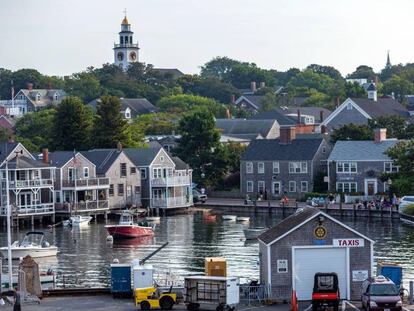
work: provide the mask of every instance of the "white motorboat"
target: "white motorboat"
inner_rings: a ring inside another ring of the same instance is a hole
[[[22,242],[16,241],[11,245],[12,259],[18,259],[26,257],[28,255],[34,258],[43,257],[56,256],[58,251],[57,246],[52,246],[46,241],[44,241],[44,232],[28,232],[24,238]],[[4,258],[7,258],[8,248],[7,246],[5,247],[1,247],[0,250]]]
[[[90,216],[75,215],[75,216],[70,217],[70,221],[72,226],[77,226],[88,225],[92,219],[92,217]]]
[[[222,215],[222,219],[228,221],[236,221],[237,217],[236,215]]]
[[[250,222],[250,217],[237,217],[237,219],[235,220],[242,222]]]
[[[150,217],[146,217],[145,220],[149,222],[158,222],[160,221],[160,217],[156,216],[148,216]]]
[[[265,227],[255,227],[257,228],[253,228],[245,229],[243,230],[245,237],[245,238],[249,240],[256,239],[263,233],[269,229]]]

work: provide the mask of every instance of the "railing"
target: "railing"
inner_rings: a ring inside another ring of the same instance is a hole
[[[53,180],[51,179],[38,179],[34,180],[13,180],[9,182],[9,188],[13,189],[18,188],[23,188],[40,187],[45,186],[50,187],[48,186],[53,186]]]
[[[98,187],[109,188],[109,178],[90,178],[86,179],[65,180],[62,181],[62,186],[68,188],[73,188],[77,187],[82,188],[87,188],[89,187],[94,188]]]
[[[184,207],[189,206],[193,204],[193,197],[194,196],[190,195],[188,196],[184,196],[165,198],[156,198],[152,199],[152,207],[167,208],[171,208]]]
[[[23,105],[27,104],[27,101],[25,100],[14,100],[14,104],[12,100],[0,100],[0,106],[12,106],[13,104],[16,105]]]
[[[241,284],[240,287],[240,304],[245,305],[259,305],[265,303],[283,301],[289,301],[291,297],[291,286],[286,285],[280,286],[270,286],[265,284],[257,285],[253,285]]]
[[[188,185],[190,185],[190,177],[188,176],[172,176],[174,177],[159,178],[155,178],[151,179],[151,185],[156,187],[168,186]]]
[[[54,213],[54,204],[52,203],[40,203],[38,204],[28,205],[12,206],[12,215],[17,215],[19,216],[24,215],[31,216],[29,215],[47,214]],[[7,215],[7,207],[5,206],[1,206],[0,213],[0,214],[5,215]]]
[[[138,44],[135,44],[128,43],[124,44],[114,44],[114,48],[126,47],[129,48],[138,48]]]
[[[59,212],[69,212],[67,213],[80,211],[101,210],[108,210],[109,208],[108,200],[100,200],[96,201],[81,202],[75,203],[56,203],[56,211]]]

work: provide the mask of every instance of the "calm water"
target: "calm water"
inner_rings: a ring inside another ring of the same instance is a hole
[[[266,215],[250,215],[251,223],[246,225],[239,223],[223,222],[218,216],[216,221],[206,221],[200,213],[192,215],[179,215],[162,219],[155,229],[155,238],[136,240],[126,240],[121,243],[116,241],[112,244],[106,242],[107,233],[103,223],[93,223],[85,228],[67,228],[59,227],[50,232],[44,229],[48,241],[58,246],[60,251],[56,259],[41,259],[40,264],[42,268],[53,267],[58,274],[57,286],[62,286],[64,281],[66,286],[77,287],[98,287],[109,286],[109,264],[117,257],[121,263],[137,258],[143,258],[165,242],[169,240],[170,244],[149,261],[161,274],[169,270],[178,275],[204,272],[204,257],[225,257],[228,262],[228,274],[245,278],[258,278],[259,273],[258,262],[258,242],[245,242],[243,233],[243,229],[250,226],[272,226],[282,219],[274,215],[271,219]],[[403,224],[398,221],[378,220],[369,222],[365,219],[357,220],[343,218],[344,222],[375,240],[375,261],[379,258],[386,260],[403,264],[405,281],[414,280],[414,228]],[[30,228],[13,233],[13,240],[22,238]],[[6,231],[4,227],[0,233],[0,245],[6,245]]]

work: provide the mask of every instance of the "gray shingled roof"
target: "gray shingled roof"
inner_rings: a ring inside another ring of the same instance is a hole
[[[267,136],[269,132],[275,124],[275,120],[268,120],[236,119],[216,119],[216,127],[220,130],[222,134],[228,135],[233,134],[260,134],[264,137],[268,137]]]
[[[124,149],[124,151],[130,160],[137,166],[149,166],[162,147],[158,147],[160,148],[128,148]]]
[[[176,68],[153,68],[153,71],[155,71],[163,75],[169,74],[170,75],[175,79],[179,78],[185,74],[178,69]]]
[[[33,159],[25,156],[18,156],[11,159],[8,164],[9,169],[23,169],[38,168],[42,168],[51,167],[47,164]],[[6,168],[5,167],[5,163],[1,168],[2,169]]]
[[[328,161],[344,161],[373,160],[390,161],[390,158],[384,154],[384,152],[399,142],[395,139],[389,139],[376,144],[374,141],[337,141],[329,157]]]
[[[120,98],[121,104],[121,111],[123,112],[127,109],[125,108],[130,108],[132,117],[157,112],[159,109],[146,99],[144,98]],[[100,101],[99,97],[98,99],[95,99],[88,103],[88,105],[92,107],[95,111],[97,106]]]
[[[314,117],[315,119],[315,123],[319,123],[320,121],[320,113],[322,110],[323,114],[323,118],[325,119],[333,112],[325,108],[319,107],[282,107],[280,108],[276,108],[278,109],[286,115],[287,114],[297,114],[298,109],[299,109],[301,114],[304,115],[309,115]]]
[[[318,208],[304,208],[304,209],[288,217],[283,220],[278,224],[261,235],[257,238],[266,244],[268,244],[272,242],[297,226],[301,224],[307,220],[316,216],[320,211]]]
[[[255,140],[250,143],[242,157],[242,161],[272,161],[277,160],[281,161],[296,160],[312,160],[322,142],[323,138],[318,135],[312,138],[308,136],[305,138],[301,138],[299,134],[298,137],[289,144],[280,144],[280,139],[265,139]]]
[[[264,111],[255,115],[251,117],[251,120],[275,120],[277,121],[279,125],[293,125],[297,122],[291,118],[287,117],[280,109],[274,109],[272,110]]]
[[[95,164],[96,168],[97,174],[102,175],[104,175],[107,171],[117,159],[120,153],[117,149],[93,149],[95,150],[83,151],[81,152],[88,160]]]
[[[10,143],[8,142],[4,142],[0,143],[0,163],[2,163],[7,157],[16,147],[19,143],[17,142]]]
[[[36,107],[45,107],[52,104],[57,104],[59,103],[67,96],[65,91],[60,89],[31,89],[33,90],[25,89],[21,89],[20,92],[22,92],[32,104]],[[59,98],[58,101],[54,101],[54,94],[58,94]],[[39,100],[37,100],[37,94],[41,95],[40,96]]]
[[[375,91],[376,89],[376,87],[374,83],[370,83],[366,90],[369,91]]]
[[[353,101],[369,115],[373,118],[392,115],[397,115],[408,118],[409,116],[408,110],[396,100],[391,98],[378,98],[377,101],[371,100],[367,98],[351,98],[352,102]]]
[[[182,160],[178,157],[174,157],[176,156],[172,157],[171,157],[173,161],[175,164],[175,169],[178,170],[186,170],[188,168],[189,170],[189,166]]]
[[[262,95],[242,95],[243,97],[249,101],[259,109],[261,108],[262,104],[262,99],[265,97]]]
[[[58,168],[62,167],[71,159],[72,159],[77,152],[71,151],[56,151],[54,152],[49,152],[49,163],[53,166],[57,167]]]

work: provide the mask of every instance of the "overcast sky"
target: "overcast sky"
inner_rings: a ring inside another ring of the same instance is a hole
[[[413,18],[414,0],[116,0],[0,0],[0,66],[8,69],[33,68],[45,74],[65,75],[84,70],[89,66],[99,67],[104,63],[113,61],[113,44],[117,39],[125,7],[134,33],[134,41],[138,40],[140,47],[140,61],[164,68],[177,68],[186,73],[198,73],[200,66],[215,56],[227,56],[235,59],[252,62],[263,68],[286,70],[292,67],[304,68],[311,63],[335,66],[343,74],[351,73],[359,64],[367,64],[378,70],[384,68],[387,50],[390,50],[392,64],[414,62]]]

